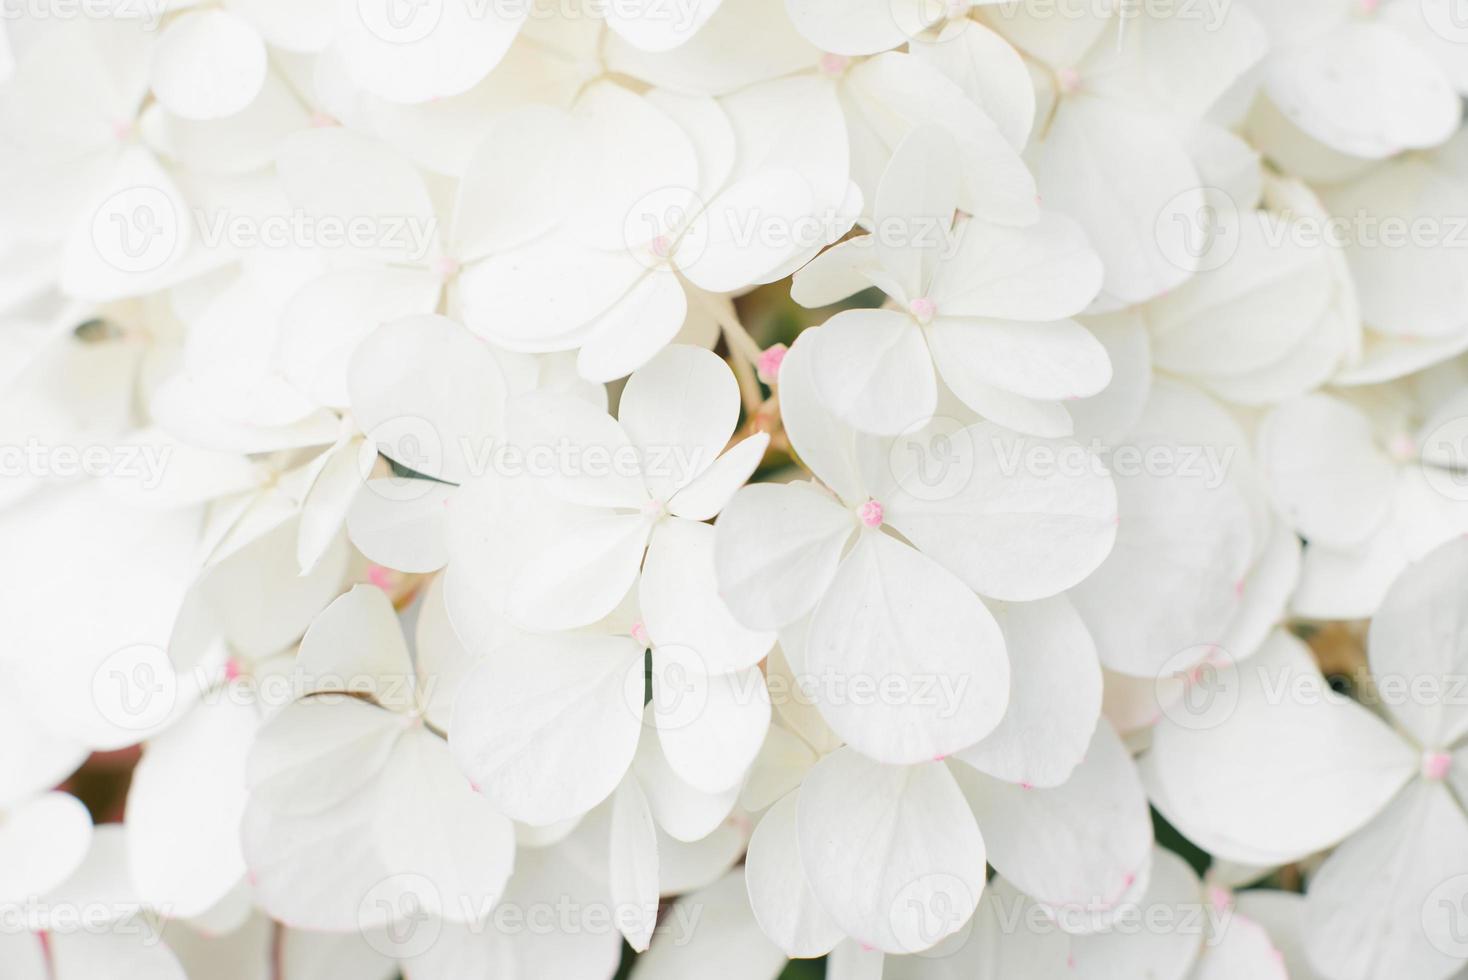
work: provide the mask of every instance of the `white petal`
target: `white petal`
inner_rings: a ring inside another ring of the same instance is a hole
[[[389,489],[384,489],[369,480],[365,491],[357,495],[347,516],[347,529],[353,545],[369,560],[379,565],[409,573],[425,573],[437,570],[449,561],[445,509],[455,490],[451,485],[431,483],[426,494],[406,500],[400,499]]]
[[[1037,602],[1003,606],[998,615],[1011,668],[1011,688],[1008,710],[998,726],[978,744],[954,754],[958,759],[998,779],[1042,788],[1063,784],[1084,757],[1101,710],[1102,675],[1093,640],[1071,603],[1063,596]]]
[[[1154,729],[1152,746],[1141,765],[1154,805],[1183,833],[1213,854],[1250,864],[1271,865],[1285,863],[1328,846],[1364,825],[1418,769],[1419,760],[1404,741],[1362,707],[1331,692],[1302,643],[1277,631],[1250,661],[1218,670],[1191,710],[1169,712]]]
[[[92,821],[85,807],[74,797],[64,793],[45,793],[19,806],[6,809],[0,833],[0,864],[4,871],[0,878],[0,899],[7,903],[22,903],[44,894],[62,883],[82,864],[92,838]]]
[[[770,722],[770,704],[762,672],[755,667],[727,674],[704,674],[702,659],[694,649],[660,645],[653,650],[652,701],[659,742],[671,768],[686,782],[705,793],[720,793],[738,785],[757,756]]]
[[[769,651],[776,639],[774,631],[754,631],[742,627],[719,596],[714,561],[716,531],[712,526],[676,519],[661,521],[652,534],[639,591],[640,601],[648,633],[656,645],[673,645],[696,651],[704,673],[723,673],[755,666]]]
[[[451,0],[416,6],[406,11],[394,6],[393,0],[347,0],[339,4],[338,30],[335,45],[353,79],[366,90],[394,102],[417,103],[462,93],[483,79],[502,58],[516,36],[530,9],[524,6],[481,5],[470,0]]]
[[[473,791],[451,756],[446,742],[421,728],[404,733],[383,773],[375,809],[374,834],[383,862],[392,875],[427,879],[427,887],[413,890],[424,901],[423,910],[451,921],[473,923],[485,920],[500,898],[513,866],[515,851],[513,825],[482,796]]]
[[[283,815],[319,814],[346,801],[379,775],[404,728],[403,718],[354,698],[327,699],[307,698],[286,706],[261,726],[250,748],[245,779],[254,804]]]
[[[657,837],[648,801],[635,779],[626,779],[618,788],[612,798],[609,877],[613,903],[618,912],[619,927],[634,950],[641,952],[647,950],[657,920],[658,902],[658,864]]]
[[[319,404],[343,408],[349,406],[348,369],[354,349],[380,325],[409,315],[427,313],[436,301],[440,285],[416,270],[376,269],[335,271],[307,284],[293,296],[281,313],[279,356],[283,373],[291,383]]]
[[[834,730],[863,754],[886,763],[915,763],[943,757],[979,741],[998,725],[1008,704],[1010,673],[1003,637],[991,614],[963,583],[921,553],[878,531],[864,531],[812,617],[805,656],[805,671],[831,688],[817,705]]]
[[[642,455],[644,476],[650,493],[657,499],[666,500],[710,466],[728,442],[738,422],[740,406],[738,387],[731,369],[713,352],[686,345],[671,346],[634,373],[624,388],[618,414],[623,429]]]
[[[652,524],[643,514],[595,516],[567,528],[518,569],[506,603],[510,616],[526,627],[544,630],[570,629],[588,625],[609,614],[627,594],[639,572]]]
[[[896,485],[885,503],[887,520],[924,552],[983,595],[1022,602],[1054,595],[1082,581],[1105,560],[1115,539],[1116,489],[1100,462],[1075,441],[1025,438],[991,424],[981,424],[950,433],[939,430],[916,436],[918,451],[894,461],[893,476]]]
[[[1183,927],[1201,909],[1202,887],[1197,877],[1185,861],[1175,853],[1156,847],[1152,852],[1151,872],[1145,892],[1135,901],[1140,916],[1169,914],[1177,927],[1166,929],[1141,929],[1133,932],[1127,919],[1110,923],[1091,933],[1070,936],[1075,975],[1081,980],[1131,980],[1137,975],[1184,980],[1198,957],[1205,935],[1202,921],[1191,928]]]
[[[841,930],[819,904],[806,880],[801,863],[797,830],[798,793],[790,793],[780,800],[762,817],[751,839],[745,865],[745,874],[752,910],[766,936],[791,957],[804,958],[826,955],[843,937]]]
[[[1416,683],[1420,677],[1443,686],[1444,692],[1468,667],[1468,633],[1462,591],[1468,580],[1468,546],[1461,539],[1441,547],[1407,569],[1392,586],[1370,626],[1368,649],[1373,674],[1379,689],[1391,691]],[[1391,700],[1393,718],[1425,748],[1447,748],[1468,733],[1468,714],[1457,698],[1440,696],[1395,698]]]
[[[1468,883],[1460,871],[1468,865],[1468,822],[1460,804],[1444,785],[1420,780],[1409,787],[1365,828],[1340,846],[1312,878],[1306,903],[1306,940],[1311,962],[1325,974],[1345,980],[1363,980],[1383,973],[1437,980],[1457,974],[1462,965],[1461,909]]]
[[[1102,391],[1111,380],[1111,364],[1104,348],[1091,333],[1075,321],[1025,322],[941,317],[931,326],[928,336],[934,362],[948,387],[962,399],[975,383],[1036,400],[1071,400],[1092,396]],[[981,401],[969,406],[980,410]]]
[[[797,820],[801,864],[815,897],[847,935],[860,942],[893,953],[921,952],[961,928],[973,914],[985,885],[985,843],[957,784],[944,764],[930,762],[914,767],[886,766],[866,760],[848,747],[825,757],[809,774],[799,796]]]
[[[1377,446],[1370,420],[1362,411],[1330,395],[1319,393],[1284,403],[1267,417],[1260,434],[1260,462],[1266,471],[1272,493],[1284,515],[1305,538],[1328,546],[1343,547],[1362,542],[1385,519],[1396,479],[1396,466]]]
[[[215,119],[239,113],[255,99],[264,84],[267,71],[267,50],[261,38],[247,22],[221,10],[186,13],[168,24],[162,32],[153,58],[151,87],[159,102],[176,115],[193,120]]]
[[[585,813],[613,791],[631,763],[642,728],[641,711],[643,692],[642,651],[626,637],[564,636],[530,639],[487,660],[463,681],[453,715],[450,742],[456,760],[475,786],[509,817],[540,827]]]
[[[945,253],[958,200],[960,174],[956,143],[942,126],[927,123],[912,130],[896,148],[879,185],[874,207],[875,232],[872,239],[883,270],[903,291],[896,299],[912,301],[926,296]]]
[[[1201,182],[1181,143],[1158,120],[1103,99],[1087,99],[1061,106],[1041,149],[1036,175],[1046,206],[1058,209],[1079,221],[1105,265],[1105,293],[1122,305],[1145,301],[1183,283],[1198,265],[1181,236],[1186,223],[1172,220],[1173,213],[1191,217],[1202,212],[1207,203],[1200,188]],[[1111,186],[1115,192],[1097,195],[1091,190],[1098,186]]]
[[[1462,115],[1457,94],[1439,66],[1393,29],[1380,24],[1362,23],[1348,25],[1270,59],[1265,90],[1282,111],[1313,137],[1338,150],[1359,157],[1380,159],[1409,148],[1432,147],[1450,138]]]
[[[715,564],[720,593],[735,618],[751,629],[776,629],[795,621],[814,607],[834,579],[843,549],[856,526],[854,517],[823,491],[810,484],[756,484],[740,490],[723,510],[716,525]]]
[[[846,310],[829,319],[821,331],[813,368],[820,394],[836,415],[860,430],[888,436],[923,425],[931,419],[937,404],[936,380],[928,348],[918,324],[906,315],[886,310]]]
[[[774,980],[787,964],[783,953],[764,937],[750,910],[743,872],[737,869],[706,888],[687,895],[674,905],[664,923],[657,928],[650,950],[638,958],[631,973],[632,980],[684,980],[706,974],[711,964],[717,964],[717,974],[730,980]]]
[[[407,710],[412,704],[414,669],[390,599],[377,587],[358,585],[332,603],[312,623],[302,640],[296,670],[306,693],[364,691],[380,703],[395,710]]]
[[[1060,213],[1046,211],[1036,223],[1018,229],[992,223],[980,215],[963,222],[954,229],[955,242],[945,242],[951,251],[939,269],[930,294],[940,316],[972,316],[1029,321],[1061,320],[1083,311],[1102,288],[1103,263],[1079,223]]]
[[[141,896],[152,906],[171,909],[179,918],[199,915],[221,900],[244,876],[245,864],[239,841],[239,824],[247,802],[246,761],[259,722],[254,706],[225,691],[220,702],[198,705],[182,722],[149,743],[133,776],[128,795],[126,826],[131,867]]]
[[[670,513],[690,521],[706,521],[714,518],[735,494],[751,477],[762,461],[770,441],[768,433],[759,432],[735,444],[692,482],[677,493],[668,503]]]
[[[1086,757],[1065,783],[1057,787],[1030,789],[975,775],[963,781],[988,845],[990,862],[1010,882],[1037,901],[1068,916],[1093,913],[1103,920],[1114,914],[1133,887],[1147,878],[1153,829],[1147,803],[1136,768],[1120,739],[1104,719],[1097,727]]]
[[[639,740],[634,766],[637,782],[646,796],[648,805],[661,830],[674,839],[686,843],[698,842],[714,832],[730,815],[739,793],[733,789],[714,794],[705,793],[688,784],[671,767],[658,738],[649,737]],[[649,711],[643,725],[651,727],[654,723]]]
[[[587,325],[588,336],[582,343],[576,360],[580,375],[588,380],[606,382],[620,378],[642,367],[677,336],[689,313],[688,299],[685,287],[678,277],[665,270],[656,270],[640,279],[629,291]]]

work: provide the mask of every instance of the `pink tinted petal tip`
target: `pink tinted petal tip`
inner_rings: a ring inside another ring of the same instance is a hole
[[[776,344],[761,352],[756,365],[759,380],[768,385],[773,386],[778,382],[779,372],[788,351],[787,344]]]
[[[928,297],[922,297],[912,301],[909,305],[909,310],[915,319],[924,324],[931,322],[936,313],[936,304],[934,300]]]
[[[1423,776],[1430,781],[1443,781],[1448,775],[1452,766],[1452,758],[1450,754],[1442,752],[1431,752],[1424,756],[1422,767]]]
[[[877,500],[869,500],[858,508],[857,515],[862,524],[869,528],[878,528],[884,523],[884,508]]]

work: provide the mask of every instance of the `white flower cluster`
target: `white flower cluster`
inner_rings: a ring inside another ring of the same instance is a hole
[[[833,980],[1444,980],[1468,975],[1468,5],[1461,0],[0,0],[0,623],[0,972],[9,980],[611,980],[758,980],[825,975]]]

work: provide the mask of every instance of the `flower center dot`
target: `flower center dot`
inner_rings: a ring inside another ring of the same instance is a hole
[[[910,312],[919,323],[926,324],[932,321],[936,313],[936,304],[931,298],[923,297],[912,301],[909,305]]]
[[[837,76],[843,73],[850,63],[850,59],[842,55],[826,53],[819,58],[819,68],[822,73],[829,76]]]
[[[858,508],[857,515],[862,524],[869,528],[878,528],[884,523],[884,509],[881,503],[875,500],[869,500]]]
[[[1431,752],[1424,755],[1422,766],[1422,774],[1428,781],[1442,781],[1447,777],[1452,766],[1452,758],[1450,754],[1442,752]]]

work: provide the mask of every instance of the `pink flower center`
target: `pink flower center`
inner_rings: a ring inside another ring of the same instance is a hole
[[[1057,83],[1062,94],[1073,94],[1081,88],[1081,79],[1080,74],[1074,67],[1067,67],[1057,70]]]
[[[632,626],[630,633],[631,637],[640,645],[645,648],[650,646],[649,637],[647,630],[643,622],[639,621]]]
[[[312,113],[309,119],[309,125],[313,128],[327,128],[339,125],[338,121],[333,117],[326,113],[319,111]]]
[[[224,670],[224,675],[227,682],[231,682],[239,678],[244,672],[240,663],[235,657],[230,657],[226,662]]]
[[[1422,775],[1428,780],[1437,782],[1446,779],[1452,767],[1452,758],[1450,754],[1442,752],[1431,752],[1424,755],[1422,766]]]
[[[124,120],[113,123],[112,130],[114,139],[120,142],[126,142],[132,139],[135,134],[135,126],[133,120]]]
[[[447,281],[457,275],[461,268],[461,263],[457,259],[450,256],[440,256],[433,261],[433,271],[436,277],[443,281]]]
[[[931,298],[922,297],[912,301],[909,305],[909,311],[919,323],[926,324],[931,322],[937,311],[936,303]]]
[[[884,523],[884,509],[881,503],[875,500],[869,500],[858,508],[857,515],[861,523],[868,528],[878,528]]]
[[[660,259],[666,259],[671,254],[672,248],[672,240],[666,235],[658,235],[650,242],[650,249],[653,255]]]
[[[1389,455],[1398,462],[1405,462],[1412,459],[1418,455],[1419,449],[1416,439],[1407,433],[1398,433],[1390,439],[1387,447]]]
[[[757,370],[760,380],[766,384],[772,386],[777,383],[781,367],[789,348],[784,344],[776,344],[762,351],[757,362]]]
[[[822,73],[828,76],[837,76],[843,73],[850,64],[850,59],[845,56],[831,53],[824,53],[819,60],[819,68]]]
[[[1380,0],[1360,0],[1360,8],[1363,14],[1372,15],[1376,13],[1380,6]]]
[[[394,575],[392,570],[377,564],[370,564],[366,570],[366,574],[369,582],[385,592],[390,592],[393,585]]]

